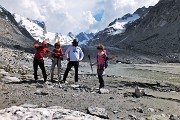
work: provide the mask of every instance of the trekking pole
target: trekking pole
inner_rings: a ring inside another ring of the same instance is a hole
[[[58,77],[58,83],[60,89],[61,87],[59,76]],[[58,74],[59,74],[59,73],[58,72]],[[60,75],[61,75],[61,74],[60,73]]]
[[[90,55],[88,55],[89,60],[92,72],[93,75],[93,73],[92,63],[91,60]]]

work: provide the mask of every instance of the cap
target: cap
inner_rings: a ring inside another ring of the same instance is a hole
[[[48,43],[45,41],[43,41],[42,44],[45,45]]]
[[[75,38],[72,43],[78,43],[78,42]]]

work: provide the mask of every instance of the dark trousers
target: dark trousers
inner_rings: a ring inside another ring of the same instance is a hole
[[[99,88],[103,88],[104,86],[103,74],[104,70],[103,69],[101,70],[102,69],[97,69],[97,71],[99,82],[100,83]]]
[[[39,66],[42,71],[43,77],[45,82],[47,80],[47,76],[46,71],[44,66],[44,62],[45,61],[41,60],[34,59],[33,63],[34,71],[34,79],[37,80],[38,79],[37,74],[38,68],[38,64]]]
[[[69,61],[67,65],[67,68],[66,69],[63,77],[63,81],[66,81],[66,79],[70,70],[71,70],[72,66],[74,66],[75,70],[75,82],[78,82],[78,72],[79,62],[77,61]]]

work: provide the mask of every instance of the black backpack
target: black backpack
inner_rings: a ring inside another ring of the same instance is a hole
[[[103,58],[105,59],[105,68],[107,68],[109,64],[108,58],[109,59],[108,57]]]

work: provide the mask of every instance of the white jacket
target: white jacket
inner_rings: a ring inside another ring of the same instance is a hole
[[[81,48],[78,46],[77,47],[73,46],[69,46],[65,53],[66,58],[70,58],[70,61],[81,61],[83,59],[84,55]]]

